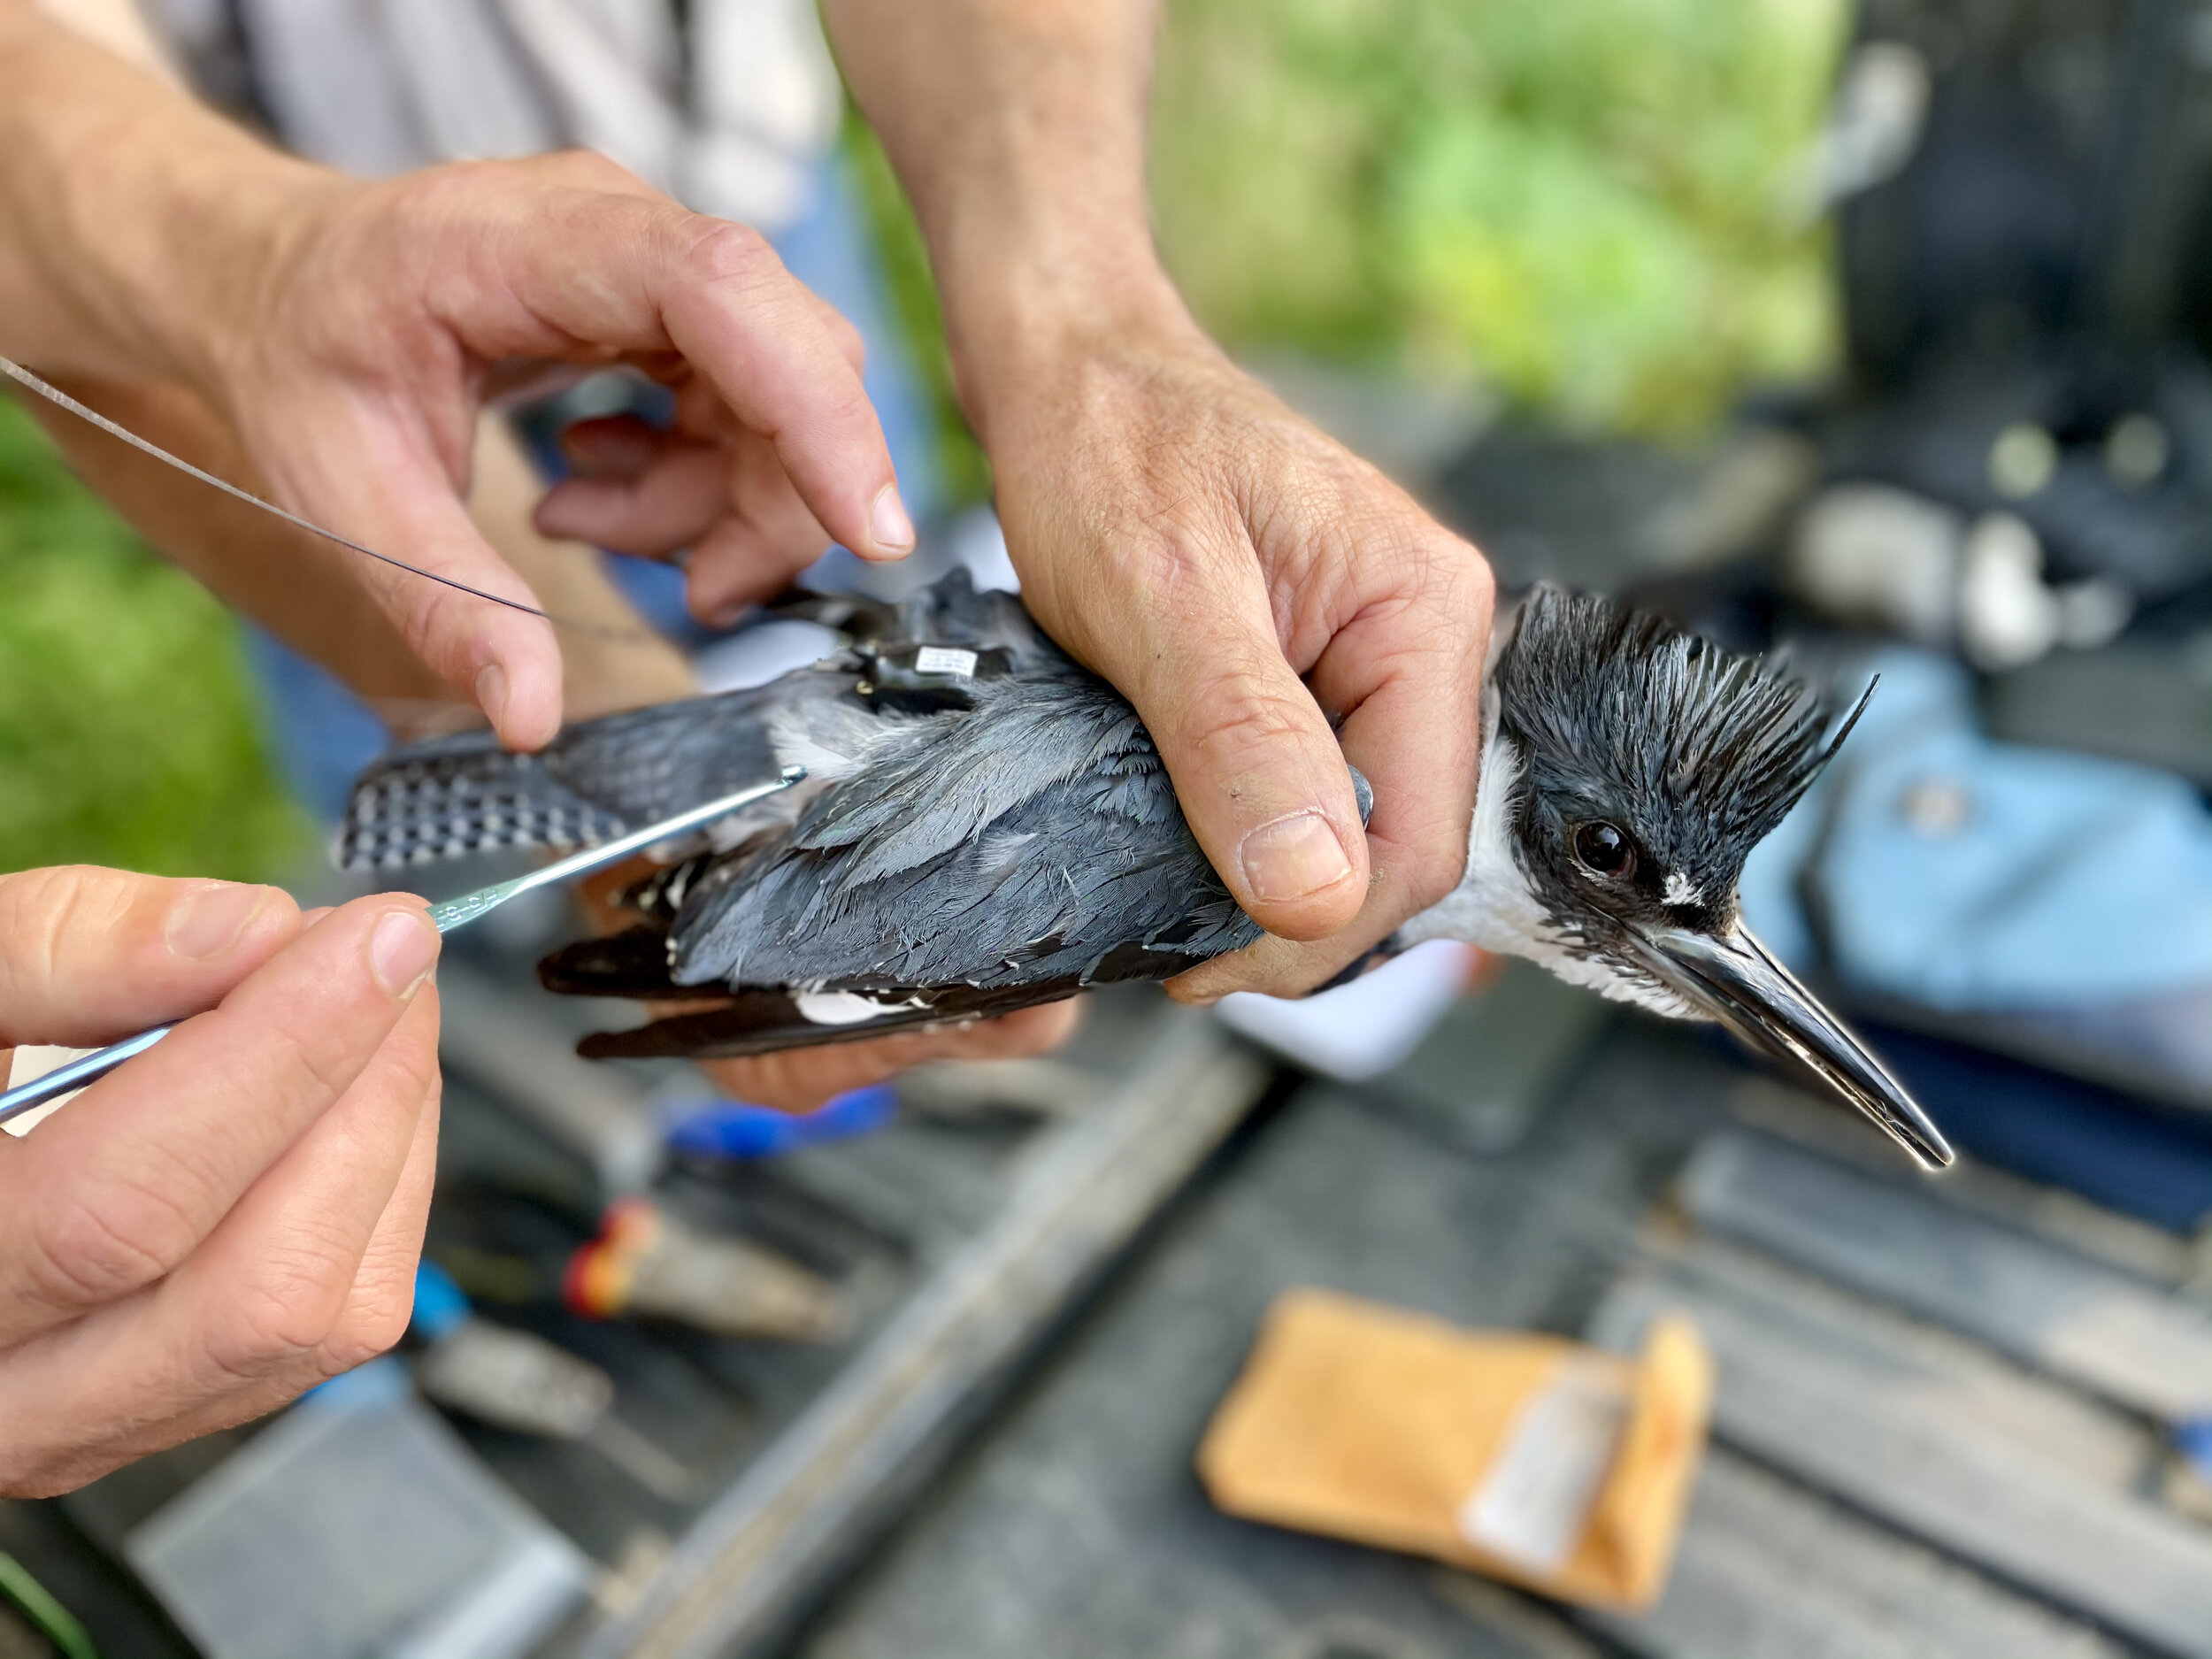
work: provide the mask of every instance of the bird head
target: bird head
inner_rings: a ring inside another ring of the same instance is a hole
[[[1800,1062],[1927,1165],[1947,1164],[1952,1156],[1934,1125],[1851,1033],[1741,926],[1737,888],[1747,855],[1778,826],[1835,753],[1867,701],[1863,695],[1831,736],[1819,697],[1803,682],[1756,658],[1724,651],[1655,618],[1598,599],[1540,585],[1529,596],[1493,674],[1492,718],[1466,879],[1452,932],[1535,960],[1563,978],[1675,1017],[1715,1019],[1755,1047]]]

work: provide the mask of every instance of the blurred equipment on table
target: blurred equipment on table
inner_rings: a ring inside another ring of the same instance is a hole
[[[1972,13],[1927,0],[1869,0],[1843,86],[1902,77],[1924,89],[1885,165],[1841,193],[1838,216],[1850,380],[1847,395],[1816,423],[1831,482],[1801,522],[1793,567],[1802,596],[1851,620],[1878,620],[1924,645],[1954,647],[1992,672],[2022,665],[2053,649],[2101,645],[2142,611],[2157,627],[2191,612],[2212,571],[2212,59],[2200,12],[2184,4],[2000,8]],[[1892,575],[1885,593],[1846,594],[1855,565],[1861,587],[1877,565]],[[1846,559],[1846,540],[1870,556]]]
[[[1845,396],[1808,418],[1829,482],[1801,511],[1781,565],[1785,593],[1824,616],[1964,658],[1982,680],[1934,657],[1890,651],[1873,659],[1886,682],[1854,753],[1762,852],[1746,882],[1747,908],[1795,964],[1833,979],[1859,1007],[2179,1104],[2212,1108],[2212,821],[2200,792],[2212,778],[2212,713],[2200,661],[2212,645],[2212,59],[2201,16],[2183,4],[1960,13],[1921,0],[1878,0],[1863,8],[1855,63],[1905,62],[1928,88],[1923,114],[1889,165],[1839,211],[1851,380]]]
[[[1858,13],[1817,174],[1838,223],[1846,373],[1832,388],[1755,398],[1703,456],[1499,431],[1442,472],[1440,494],[1512,583],[1552,577],[1615,588],[1735,649],[1787,648],[1811,675],[1845,691],[1882,678],[1850,747],[1747,865],[1741,895],[1748,925],[1797,972],[1856,1016],[1921,1034],[1883,1043],[1916,1088],[1964,1092],[1989,1155],[2022,1156],[2049,1179],[2069,1160],[2100,1198],[2166,1217],[2177,1198],[2117,1097],[2212,1110],[2212,40],[2195,8],[2180,4],[1966,8],[1933,0],[1865,0]],[[2006,1070],[1988,1051],[2082,1079],[2069,1106],[2032,1104],[2062,1085]],[[2088,1126],[2102,1110],[2107,1157]]]
[[[888,1122],[900,1108],[900,1092],[889,1085],[878,1085],[847,1092],[807,1112],[789,1112],[721,1098],[670,1106],[664,1141],[671,1151],[719,1159],[746,1160],[776,1156],[804,1146],[826,1144],[872,1133]]]
[[[2110,1025],[2116,1047],[2143,1048],[2145,1060],[2212,1098],[2212,1045],[2179,1011],[2212,995],[2212,813],[2195,787],[2168,772],[2101,757],[1992,741],[1981,734],[1970,675],[1943,657],[1889,648],[1851,671],[1855,684],[1871,665],[1884,685],[1848,758],[1823,780],[1747,866],[1743,897],[1752,924],[1793,963],[1824,967],[1855,996],[1953,1015],[2072,1019],[2087,1033],[2093,1014]]]
[[[609,1209],[598,1238],[577,1250],[565,1279],[565,1302],[572,1310],[589,1317],[641,1317],[674,1318],[722,1335],[823,1342],[837,1340],[849,1326],[849,1314],[834,1286],[813,1273],[754,1243],[708,1234],[678,1222],[649,1198],[624,1199]]]
[[[426,1259],[418,1268],[411,1334],[420,1345],[411,1365],[415,1384],[426,1399],[445,1409],[498,1429],[561,1441],[588,1443],[642,1488],[672,1502],[683,1502],[697,1494],[697,1473],[626,1425],[614,1412],[617,1387],[610,1374],[534,1333],[480,1317],[449,1273]]]
[[[412,1366],[417,1386],[434,1402],[504,1428],[559,1439],[583,1439],[599,1423],[615,1399],[614,1383],[604,1372],[531,1333],[496,1325],[476,1315],[457,1284],[434,1263],[425,1262],[419,1266],[411,1333],[424,1344]]]
[[[450,1428],[411,1392],[403,1366],[387,1359],[354,1372],[291,1409],[213,1471],[133,1530],[123,1545],[127,1560],[209,1659],[356,1659],[362,1654],[450,1655],[452,1659],[513,1659],[528,1652],[584,1599],[591,1572],[582,1554],[484,1469]]]

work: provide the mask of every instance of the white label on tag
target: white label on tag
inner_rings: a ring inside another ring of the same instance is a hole
[[[1625,1426],[1630,1403],[1625,1382],[1609,1369],[1571,1363],[1563,1364],[1519,1409],[1489,1471],[1460,1507],[1456,1527],[1464,1541],[1527,1569],[1552,1573],[1564,1565],[1579,1542]]]
[[[964,679],[972,678],[978,660],[977,652],[963,649],[926,646],[918,649],[915,664],[916,672],[922,674],[951,676]]]

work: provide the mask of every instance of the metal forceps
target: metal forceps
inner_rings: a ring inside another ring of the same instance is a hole
[[[449,933],[522,894],[607,867],[656,843],[696,828],[804,780],[804,766],[784,767],[779,781],[757,786],[712,801],[607,842],[578,852],[531,872],[431,906],[427,914],[440,934]],[[0,1124],[93,1082],[158,1043],[175,1028],[174,1023],[157,1026],[84,1056],[35,1079],[0,1094]]]

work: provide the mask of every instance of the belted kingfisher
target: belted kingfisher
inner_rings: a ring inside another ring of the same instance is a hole
[[[1011,1010],[1113,980],[1164,978],[1261,937],[1202,856],[1135,710],[1048,640],[1012,595],[977,591],[959,571],[895,609],[854,599],[809,602],[847,641],[827,658],[757,687],[616,715],[571,727],[538,756],[508,755],[480,733],[396,750],[357,783],[340,843],[348,867],[407,865],[491,847],[583,844],[803,764],[808,781],[716,826],[710,841],[667,849],[663,866],[622,896],[637,926],[559,949],[540,966],[556,991],[699,1004],[637,1028],[586,1038],[588,1057],[750,1055]],[[1540,585],[1501,634],[1483,699],[1486,737],[1464,879],[1382,949],[1445,936],[1531,959],[1563,979],[1671,1017],[1717,1020],[1752,1046],[1803,1064],[1926,1164],[1951,1162],[1943,1137],[1899,1084],[1740,923],[1736,890],[1745,860],[1833,757],[1859,709],[1830,736],[1819,700],[1801,680],[1600,599]]]

